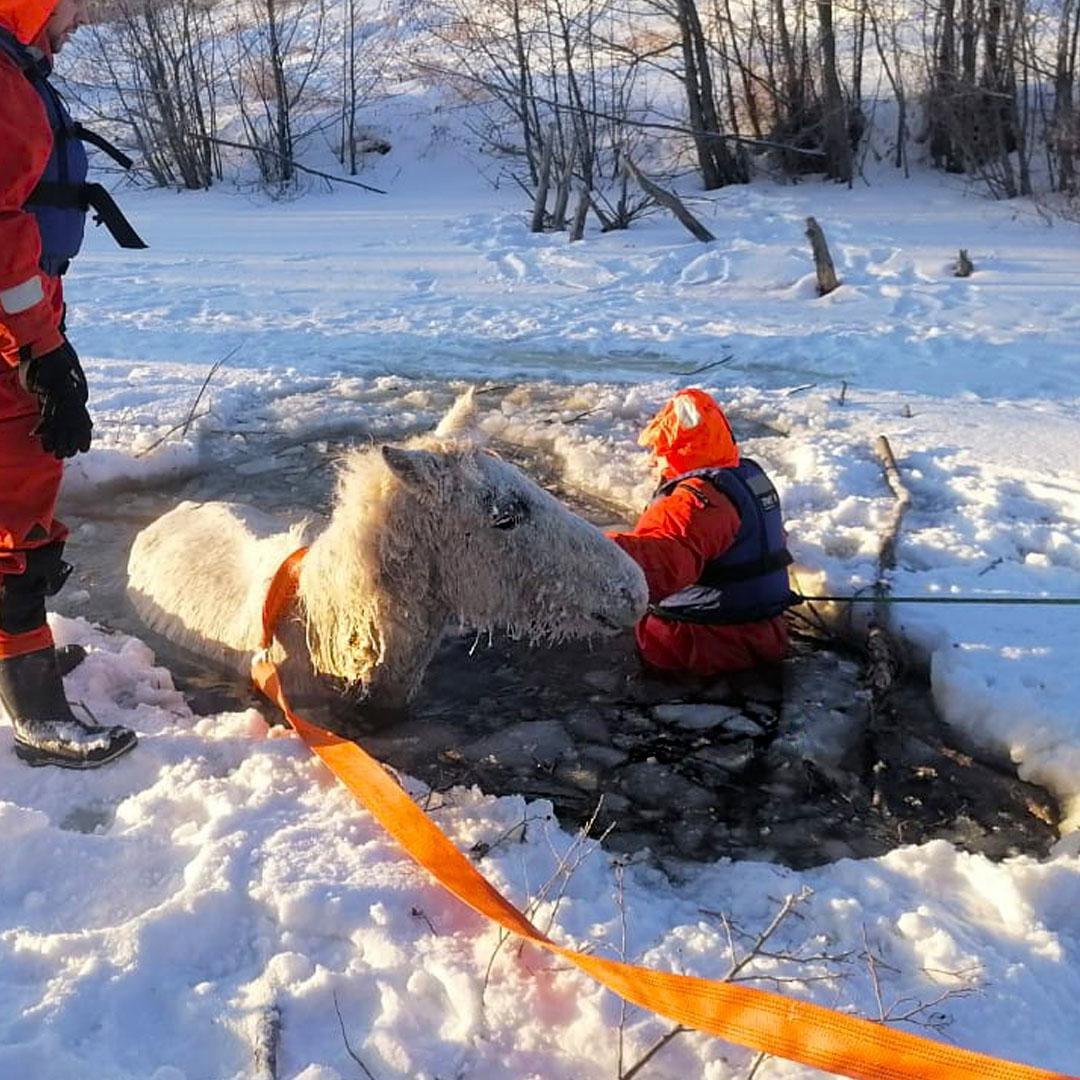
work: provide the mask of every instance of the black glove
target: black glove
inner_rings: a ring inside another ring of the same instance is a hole
[[[77,355],[71,345],[66,340],[62,345],[50,352],[27,362],[25,371],[27,388],[37,396],[40,404],[41,417],[32,434],[40,436],[43,449],[60,460],[88,450],[91,442],[92,422],[86,408],[88,393],[86,380]]]

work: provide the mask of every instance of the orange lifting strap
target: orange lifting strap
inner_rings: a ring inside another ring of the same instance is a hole
[[[569,961],[626,1000],[672,1020],[748,1048],[860,1080],[1080,1080],[1073,1077],[972,1052],[789,997],[739,985],[662,972],[575,951],[556,943],[539,930],[486,880],[377,761],[356,744],[309,723],[292,712],[280,684],[276,667],[266,656],[279,618],[295,597],[299,565],[307,549],[301,549],[285,560],[272,582],[264,609],[263,651],[252,663],[254,685],[280,708],[300,737],[417,863],[460,900],[513,933]]]

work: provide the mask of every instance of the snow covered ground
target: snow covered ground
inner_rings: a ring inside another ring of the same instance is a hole
[[[850,192],[814,183],[723,190],[695,204],[720,239],[704,248],[663,217],[570,247],[563,236],[530,236],[515,192],[488,190],[450,147],[400,146],[366,178],[391,190],[386,198],[347,191],[271,205],[241,195],[148,193],[124,200],[151,250],[118,254],[96,233],[70,279],[71,336],[87,362],[99,442],[69,469],[69,492],[123,502],[126,487],[205,467],[208,454],[248,448],[259,433],[393,435],[435,418],[455,381],[523,385],[483,422],[499,438],[553,451],[568,483],[634,512],[649,492],[635,433],[672,388],[693,381],[716,390],[781,488],[803,591],[849,591],[872,581],[877,531],[892,506],[871,447],[886,433],[914,492],[895,581],[898,594],[1080,595],[1080,228],[1044,219],[1027,204],[988,203],[943,177],[900,182],[882,173]],[[618,1075],[620,1004],[581,975],[508,943],[495,954],[499,936],[420,874],[296,741],[252,711],[196,717],[142,642],[61,617],[56,634],[92,649],[67,689],[101,720],[132,724],[142,739],[132,756],[89,776],[30,770],[1,753],[0,1077],[204,1080],[252,1075],[254,1028],[271,1004],[282,1010],[281,1077],[323,1080],[361,1075],[349,1046],[374,1077],[604,1078]],[[1045,863],[1021,855],[998,865],[938,842],[798,873],[771,864],[717,862],[670,882],[640,860],[624,866],[559,827],[545,804],[456,789],[435,816],[459,846],[493,842],[528,817],[525,840],[495,843],[481,870],[563,940],[668,969],[721,977],[731,961],[719,910],[754,935],[788,894],[814,890],[779,938],[789,951],[847,959],[755,963],[757,982],[843,1009],[878,1015],[865,949],[879,957],[884,999],[929,1005],[918,1017],[962,1046],[1080,1072],[1080,619],[1075,608],[907,607],[896,609],[897,624],[929,660],[942,714],[1058,797],[1071,833]],[[744,1076],[753,1056],[715,1040],[684,1033],[648,1066],[651,1077]],[[811,212],[825,225],[844,286],[817,300],[803,221]],[[623,1062],[633,1064],[669,1025],[630,1008],[624,1020]],[[209,413],[146,452],[187,415],[212,363],[234,350],[201,399]],[[66,611],[93,613],[93,598],[72,581]],[[801,1077],[812,1071],[774,1060],[758,1077]],[[961,245],[978,268],[967,281],[949,273]]]

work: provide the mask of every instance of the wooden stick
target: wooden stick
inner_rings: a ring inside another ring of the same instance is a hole
[[[895,499],[892,511],[881,537],[879,547],[877,579],[874,588],[875,603],[867,637],[867,680],[871,693],[869,721],[867,727],[867,755],[872,791],[872,805],[887,815],[891,809],[884,804],[882,782],[887,760],[893,758],[899,736],[896,713],[890,701],[893,684],[901,666],[888,629],[888,607],[884,600],[889,588],[887,573],[895,568],[897,546],[904,516],[911,503],[911,495],[901,475],[888,439],[882,435],[875,442],[875,453],[882,463],[886,482]]]
[[[277,1080],[277,1061],[282,1022],[280,1009],[275,1003],[261,1012],[258,1018],[255,1036],[254,1055],[255,1080]]]
[[[878,572],[878,590],[884,590],[884,574],[896,567],[896,549],[903,518],[911,503],[911,495],[901,475],[889,442],[885,435],[880,435],[875,442],[875,453],[882,462],[886,481],[896,500],[879,549]]]
[[[660,187],[643,175],[627,155],[624,159],[624,166],[628,174],[634,179],[644,192],[661,205],[671,211],[674,215],[695,238],[702,242],[707,243],[716,240],[715,236],[689,211],[677,195]]]

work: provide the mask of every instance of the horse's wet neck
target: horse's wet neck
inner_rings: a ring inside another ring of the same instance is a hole
[[[358,691],[373,702],[392,707],[402,706],[415,691],[449,619],[449,609],[436,595],[436,579],[430,555],[406,528],[398,527],[391,512],[382,524],[396,544],[392,561],[367,563],[353,557],[357,551],[377,552],[379,541],[370,522],[348,516],[339,506],[326,529],[313,544],[305,562],[309,573],[301,577],[301,596],[304,600],[304,587],[333,588],[339,597],[356,597],[355,661],[364,674]],[[377,619],[377,643],[373,641],[369,621]],[[378,595],[378,604],[368,606],[372,594]],[[309,615],[319,607],[305,602]],[[340,677],[341,672],[322,673]]]

